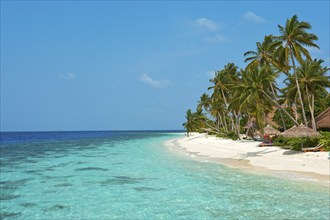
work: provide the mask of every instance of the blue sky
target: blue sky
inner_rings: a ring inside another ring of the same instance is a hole
[[[185,113],[188,108],[194,109],[201,94],[205,92],[210,85],[209,80],[214,71],[220,69],[229,62],[233,62],[241,68],[245,67],[243,54],[249,50],[255,50],[255,43],[262,40],[265,35],[271,34],[275,35],[279,34],[277,24],[284,25],[287,18],[297,13],[299,20],[309,22],[312,26],[311,32],[316,34],[319,38],[317,42],[321,49],[310,51],[313,57],[324,59],[329,67],[329,1],[170,1],[166,2],[102,1],[1,1],[1,131],[92,130],[182,129]]]

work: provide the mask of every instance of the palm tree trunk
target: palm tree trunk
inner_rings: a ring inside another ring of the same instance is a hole
[[[223,111],[224,120],[225,130],[228,131],[228,126],[227,125],[225,113]]]
[[[233,117],[231,113],[230,111],[229,113],[229,108],[228,107],[229,105],[228,104],[222,88],[220,89],[223,97],[223,99],[225,103],[226,109],[229,115],[230,119],[232,123],[232,127],[231,129],[233,132],[234,128],[234,122]]]
[[[312,102],[310,99],[310,95],[307,87],[305,87],[306,89],[306,94],[308,103],[309,111],[310,109],[311,119],[312,125],[312,129],[316,131],[316,125],[314,115],[314,109],[312,105],[314,105],[314,96],[312,93],[311,97],[312,95]]]
[[[279,112],[282,123],[283,129],[286,130],[286,127],[282,111],[283,110],[279,109]],[[278,99],[277,98],[275,91],[273,87],[273,85],[270,81],[270,85],[273,95],[274,99]]]
[[[312,113],[313,111],[312,118],[312,123],[316,131],[317,129],[315,118],[314,115],[315,117],[314,112],[315,107],[314,109],[315,105],[315,98],[314,94],[310,95],[312,96]]]
[[[299,84],[298,79],[296,72],[295,64],[292,48],[290,48],[291,50],[291,56],[293,67],[294,72],[294,76],[297,88],[298,95],[300,102],[300,106],[301,104],[303,118],[305,126],[309,126],[307,124],[306,114],[305,113],[304,104],[303,102],[301,93]]]
[[[299,126],[299,124],[286,110],[279,104],[278,103],[278,102],[269,96],[266,92],[262,90],[262,93],[270,100],[275,104],[275,106],[283,110],[284,113],[294,122],[296,126]]]
[[[237,133],[240,140],[241,140],[240,131],[240,112],[238,112],[238,114],[236,116],[236,121]]]
[[[224,128],[225,130],[225,126],[224,126],[222,118],[220,113],[218,111],[218,115],[220,126],[219,128]]]

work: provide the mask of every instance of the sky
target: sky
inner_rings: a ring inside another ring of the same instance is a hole
[[[78,1],[1,1],[1,131],[54,131],[87,130],[168,130],[183,129],[182,124],[185,120],[185,113],[188,108],[195,110],[198,99],[211,86],[209,79],[229,62],[233,62],[240,68],[246,67],[243,54],[247,51],[256,49],[256,42],[262,41],[265,35],[279,35],[278,24],[284,26],[287,19],[297,13],[299,21],[308,21],[312,26],[311,32],[319,37],[317,43],[321,49],[310,49],[311,57],[325,60],[325,65],[329,66],[330,57],[329,34],[329,1],[285,1],[280,1]]]

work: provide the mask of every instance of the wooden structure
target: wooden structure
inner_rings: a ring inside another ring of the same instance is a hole
[[[330,130],[330,107],[327,108],[327,109],[322,112],[316,117],[315,116],[316,128],[319,129],[326,129]]]

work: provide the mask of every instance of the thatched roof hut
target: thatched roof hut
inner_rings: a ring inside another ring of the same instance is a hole
[[[270,135],[277,135],[281,133],[281,132],[274,128],[270,125],[268,124],[264,129],[264,133]]]
[[[281,133],[280,135],[286,137],[316,137],[320,136],[320,133],[312,129],[307,127],[302,124],[297,127],[298,126],[293,126],[293,127]]]
[[[327,109],[322,112],[316,117],[315,116],[316,127],[319,128],[326,128],[330,129],[330,107],[327,108]]]

